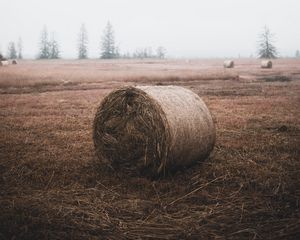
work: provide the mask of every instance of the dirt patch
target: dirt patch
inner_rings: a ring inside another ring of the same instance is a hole
[[[279,75],[275,75],[277,76],[266,76],[257,78],[260,80],[263,80],[267,82],[288,82],[292,81],[291,77],[287,76]]]

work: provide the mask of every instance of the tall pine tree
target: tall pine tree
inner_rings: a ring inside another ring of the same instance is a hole
[[[161,46],[157,48],[156,51],[156,56],[161,59],[164,59],[166,54],[166,49],[163,47]]]
[[[88,36],[87,31],[85,25],[86,24],[82,24],[80,28],[80,30],[78,36],[78,58],[80,59],[84,59],[88,58]]]
[[[52,33],[51,41],[49,43],[49,58],[54,59],[58,59],[60,56],[59,46],[57,41],[56,41],[54,37],[54,33]]]
[[[41,59],[48,59],[50,56],[50,46],[48,38],[48,31],[46,26],[45,25],[41,33],[40,41],[39,52],[39,56],[37,56]]]
[[[18,59],[22,59],[23,57],[23,45],[21,37],[19,37],[17,45],[18,51]]]
[[[101,56],[99,56],[103,59],[111,59],[116,57],[116,49],[115,44],[114,33],[112,25],[108,22],[104,30],[102,38],[101,47]]]
[[[277,50],[274,44],[274,34],[272,34],[267,26],[265,26],[263,31],[260,35],[258,50],[258,54],[260,58],[276,58],[277,56]]]
[[[14,42],[10,42],[8,46],[8,58],[13,59],[17,58],[17,51],[15,45],[15,43]]]

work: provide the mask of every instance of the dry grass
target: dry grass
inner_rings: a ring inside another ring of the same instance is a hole
[[[225,81],[221,78],[206,80],[202,76],[222,75],[222,60],[212,61],[192,61],[190,65],[182,61],[158,62],[126,62],[130,70],[119,71],[128,74],[119,79],[108,66],[116,64],[115,69],[122,68],[124,62],[92,62],[94,67],[88,67],[86,62],[65,61],[53,62],[21,62],[17,65],[0,69],[1,94],[0,101],[0,239],[162,239],[208,239],[212,238],[245,239],[298,239],[300,235],[300,222],[299,203],[300,191],[299,174],[300,170],[299,155],[300,120],[299,116],[300,74],[299,60],[276,60],[271,70],[260,69],[259,61],[244,60],[236,61],[236,67],[223,73],[238,75],[239,79],[229,79]],[[192,89],[204,99],[214,116],[217,129],[217,142],[213,154],[207,161],[163,179],[153,180],[128,176],[96,164],[92,138],[92,122],[97,107],[103,96],[113,88],[145,80],[141,76],[152,76],[150,72],[161,77],[160,83],[146,78],[147,84],[172,84],[185,86]],[[60,85],[49,89],[26,85],[32,76],[33,82],[60,81],[59,76],[65,76],[65,81],[78,82],[76,89]],[[271,75],[289,75],[291,82],[269,82],[259,78]],[[107,67],[113,77],[109,80],[100,77]],[[186,73],[199,75],[199,79],[191,81],[184,77]],[[24,85],[15,86],[20,76],[24,76]],[[169,70],[179,79],[168,79]],[[41,69],[50,69],[43,79]],[[129,80],[135,73],[137,77],[134,81]]]
[[[73,61],[54,60],[50,61],[22,61],[19,65],[1,69],[0,81],[1,93],[26,93],[34,91],[47,91],[70,90],[86,88],[90,89],[97,88],[102,88],[104,84],[109,83],[116,87],[122,84],[129,85],[135,83],[154,83],[184,81],[190,81],[208,79],[223,79],[225,80],[237,78],[236,72],[226,72],[221,68],[213,72],[209,72],[204,68],[200,66],[200,68],[196,65],[186,66],[184,62],[170,61],[169,62],[157,61],[153,62],[128,60],[112,61],[92,61],[88,60],[84,61]]]

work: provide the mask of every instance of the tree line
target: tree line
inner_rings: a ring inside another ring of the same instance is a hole
[[[22,54],[23,48],[23,46],[21,37],[18,38],[17,44],[13,41],[12,41],[8,43],[7,58],[12,59],[22,59],[23,57],[23,52]],[[1,52],[0,53],[0,59],[4,59],[4,58]]]
[[[46,26],[44,26],[43,30],[42,30],[40,39],[39,48],[39,53],[38,58],[41,59],[56,59],[60,58],[60,51],[58,43],[55,39],[55,35],[53,31],[50,38],[48,32],[48,31]]]
[[[157,54],[152,54],[152,50],[150,51],[151,48],[146,48],[142,50],[138,50],[133,54],[125,53],[127,54],[121,54],[118,47],[115,42],[115,37],[113,27],[110,22],[108,22],[103,32],[101,39],[101,44],[99,58],[104,59],[132,58],[165,58],[166,50],[162,47],[158,47],[156,53]],[[60,58],[60,48],[58,43],[54,37],[54,33],[52,33],[52,36],[49,40],[48,33],[46,25],[41,33],[41,36],[39,44],[39,50],[38,59],[55,59]],[[88,46],[89,40],[87,30],[84,23],[82,24],[79,30],[77,42],[77,55],[78,59],[88,59]]]
[[[129,52],[121,54],[119,48],[115,42],[115,36],[112,24],[108,22],[102,34],[101,39],[99,58],[104,59],[133,58],[138,58],[142,59],[147,58],[155,58],[164,59],[166,55],[166,49],[160,45],[154,52],[151,47],[137,49],[132,53]],[[60,47],[55,37],[54,31],[49,38],[47,27],[45,25],[41,32],[41,37],[40,35],[38,58],[41,59],[57,59],[61,57]],[[274,42],[274,35],[266,25],[259,36],[257,51],[259,58],[277,58],[279,54]],[[77,42],[77,55],[78,59],[88,59],[88,44],[89,42],[87,30],[84,23],[82,24],[79,30]],[[22,39],[19,38],[16,45],[12,40],[8,45],[7,58],[14,59],[23,59],[23,53],[22,55],[23,48]],[[295,57],[300,59],[300,51],[296,49]],[[0,53],[2,57],[1,51]]]
[[[164,47],[160,46],[156,49],[156,53],[154,55],[151,48],[138,49],[132,54],[128,53],[121,54],[119,48],[115,42],[115,36],[114,32],[113,27],[109,21],[104,30],[101,38],[101,42],[100,53],[99,58],[104,59],[128,58],[158,58],[163,59],[166,55],[166,51]],[[84,24],[82,24],[78,35],[78,59],[84,59],[88,58],[88,36],[86,28]]]

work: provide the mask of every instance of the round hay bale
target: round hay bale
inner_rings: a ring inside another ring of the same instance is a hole
[[[12,60],[12,64],[15,65],[17,64],[17,62],[14,58],[14,60]]]
[[[225,60],[223,64],[224,66],[224,68],[233,68],[234,66],[234,61],[232,60]]]
[[[0,66],[5,66],[9,65],[9,62],[6,60],[2,61],[4,60],[0,61]]]
[[[272,61],[270,60],[262,60],[261,63],[261,68],[272,68]]]
[[[199,160],[203,160],[208,157],[214,146],[216,133],[213,121],[209,111],[205,104],[198,95],[187,89],[175,86],[139,86],[137,87],[126,87],[114,91],[105,97],[98,108],[94,121],[94,126],[93,137],[96,153],[99,158],[107,160],[112,166],[119,167],[146,175],[155,176],[163,174],[168,170],[172,170],[181,167],[191,165]]]

